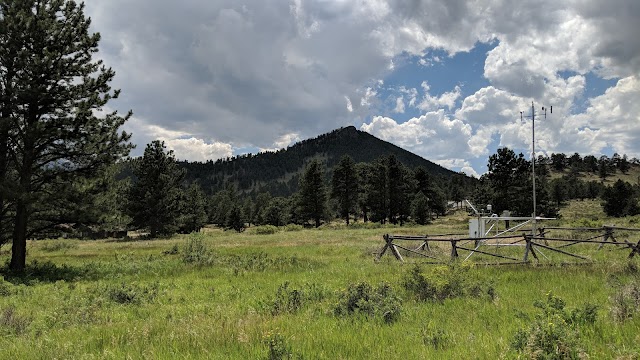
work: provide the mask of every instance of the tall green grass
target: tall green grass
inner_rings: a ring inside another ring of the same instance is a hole
[[[167,240],[122,242],[106,241],[67,241],[68,245],[58,245],[56,240],[28,242],[29,270],[20,278],[5,271],[0,279],[0,358],[50,358],[149,359],[168,358],[239,359],[299,358],[310,359],[385,359],[516,358],[528,355],[511,345],[520,330],[529,329],[540,310],[535,302],[546,301],[550,292],[563,300],[567,309],[581,308],[588,303],[597,306],[594,324],[575,328],[575,336],[581,352],[594,359],[631,358],[640,352],[640,314],[631,310],[633,283],[638,281],[639,260],[626,260],[627,251],[588,248],[575,250],[588,253],[595,260],[585,265],[568,265],[560,258],[548,260],[551,265],[489,266],[468,264],[448,265],[421,265],[421,258],[409,257],[404,265],[388,255],[376,261],[384,233],[427,234],[466,231],[466,218],[444,219],[430,226],[405,228],[328,227],[324,229],[297,229],[266,234],[211,231],[198,235],[179,235]],[[416,284],[421,281],[433,285],[433,297],[416,296]],[[407,287],[412,275],[416,281]],[[8,261],[7,253],[0,260]]]

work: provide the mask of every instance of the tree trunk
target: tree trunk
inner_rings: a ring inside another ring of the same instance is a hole
[[[5,229],[5,206],[6,194],[5,190],[2,189],[6,187],[7,158],[7,152],[8,148],[7,144],[8,138],[5,133],[4,124],[0,124],[0,245],[5,242],[5,234],[7,233],[7,229]],[[3,117],[0,121],[3,122],[6,120]]]
[[[22,199],[18,201],[16,212],[13,236],[12,255],[10,265],[10,270],[16,272],[23,272],[26,265],[26,242],[28,213],[26,203]]]

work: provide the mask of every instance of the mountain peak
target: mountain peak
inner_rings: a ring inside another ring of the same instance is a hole
[[[410,168],[423,167],[430,175],[449,178],[458,174],[386,141],[380,139],[353,126],[346,126],[313,138],[304,140],[277,152],[259,153],[255,155],[240,155],[228,160],[220,160],[203,164],[189,163],[184,164],[188,171],[189,182],[194,181],[210,184],[211,192],[222,188],[228,183],[235,184],[238,190],[242,192],[267,191],[274,196],[288,196],[297,190],[299,176],[310,159],[317,158],[322,159],[326,164],[327,169],[330,173],[344,155],[350,156],[356,163],[373,161],[379,158],[394,155],[401,163]]]

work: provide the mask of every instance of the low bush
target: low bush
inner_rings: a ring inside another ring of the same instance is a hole
[[[435,329],[431,324],[422,330],[422,338],[424,344],[433,348],[437,350],[445,349],[452,344],[452,339],[450,335],[446,331],[442,329]]]
[[[394,293],[393,289],[387,283],[381,283],[378,287],[374,288],[369,284],[365,282],[355,284],[351,284],[340,294],[338,303],[334,308],[334,314],[337,316],[358,315],[362,315],[368,318],[380,318],[386,323],[393,323],[399,319],[401,312],[401,305],[402,299]]]
[[[268,360],[299,359],[304,359],[300,354],[295,354],[291,348],[291,346],[287,344],[285,337],[276,331],[277,332],[270,332],[265,335],[263,341],[268,347],[268,351],[265,359]]]
[[[304,229],[305,228],[301,225],[295,224],[287,224],[284,228],[284,230],[288,232],[291,231],[300,231]]]
[[[295,288],[290,286],[289,282],[286,282],[279,286],[273,299],[269,303],[269,310],[272,315],[278,315],[286,313],[294,313],[300,310],[306,303],[313,302],[317,302],[323,300],[327,295],[326,290],[317,284],[307,284],[301,288]]]
[[[277,233],[279,231],[278,227],[271,225],[264,225],[260,226],[257,226],[253,228],[253,232],[258,235],[268,235]]]
[[[541,310],[535,315],[534,320],[524,319],[531,323],[528,327],[518,330],[512,340],[511,347],[526,358],[539,359],[576,359],[585,358],[586,354],[581,348],[579,334],[579,327],[586,325],[593,325],[597,319],[597,306],[590,304],[585,304],[582,308],[566,309],[564,300],[548,292],[546,301],[535,301],[534,306]]]
[[[204,240],[204,235],[200,233],[193,233],[189,235],[189,236],[184,249],[182,253],[182,258],[184,263],[190,264],[203,265],[210,264],[212,260],[212,252],[208,248]]]
[[[487,296],[492,300],[496,297],[495,287],[489,282],[475,281],[471,279],[468,273],[472,265],[464,263],[436,267],[429,273],[425,273],[419,265],[416,265],[404,275],[403,287],[419,301],[443,301],[447,299],[468,296],[476,297]]]

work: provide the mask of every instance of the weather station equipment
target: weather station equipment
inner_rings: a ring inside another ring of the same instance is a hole
[[[537,215],[536,201],[536,183],[535,162],[536,158],[535,147],[535,110],[534,103],[532,102],[530,115],[526,116],[520,111],[521,121],[525,118],[531,118],[532,126],[532,150],[531,154],[532,174],[532,187],[533,211],[531,216],[511,216],[510,211],[503,211],[502,215],[493,214],[491,205],[487,205],[486,208],[479,211],[467,200],[465,200],[474,212],[476,217],[469,220],[469,239],[476,239],[474,249],[468,255],[465,260],[472,256],[477,250],[483,246],[492,246],[496,248],[507,246],[526,246],[521,242],[509,242],[509,235],[521,230],[530,224],[531,230],[531,238],[537,235],[537,222],[545,220],[553,220],[556,218],[551,218],[541,217]],[[543,115],[546,120],[547,114],[547,107],[542,107]],[[526,261],[528,256],[528,247],[524,256],[524,261]],[[552,106],[548,109],[552,114]]]

